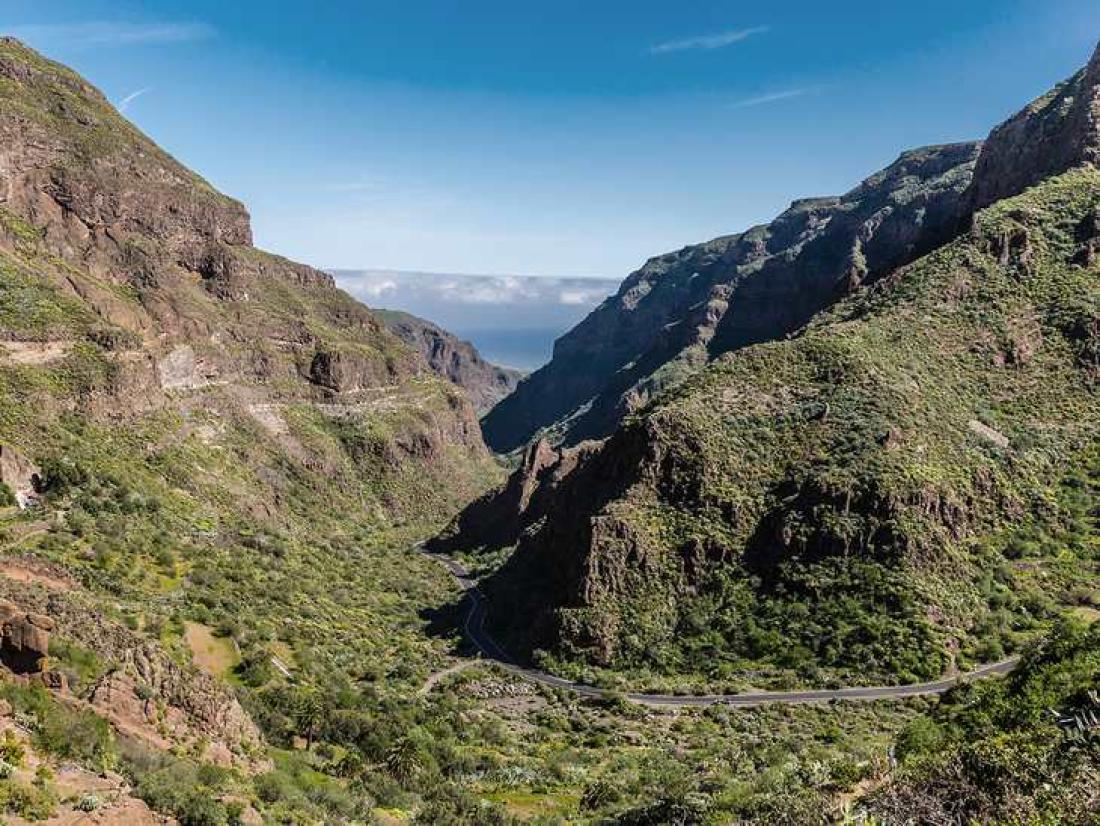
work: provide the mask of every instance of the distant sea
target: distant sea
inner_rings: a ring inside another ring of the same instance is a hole
[[[532,372],[551,359],[554,340],[566,331],[555,327],[542,328],[508,329],[472,329],[458,328],[451,330],[461,339],[472,342],[484,358],[497,365]]]
[[[542,276],[474,275],[410,272],[387,270],[331,270],[339,285],[371,307],[404,311],[428,320],[472,343],[488,361],[531,372],[550,360],[555,339],[570,329],[608,296],[616,292],[620,282],[611,279]]]

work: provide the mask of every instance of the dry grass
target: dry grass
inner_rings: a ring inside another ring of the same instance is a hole
[[[215,677],[224,677],[239,663],[239,656],[231,640],[227,638],[220,638],[215,636],[212,629],[200,623],[189,621],[184,623],[184,638],[192,653],[194,663],[200,668]]]

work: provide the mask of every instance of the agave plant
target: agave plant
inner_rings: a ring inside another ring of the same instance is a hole
[[[1053,717],[1067,739],[1077,743],[1086,744],[1095,741],[1100,742],[1100,692],[1093,690],[1088,690],[1085,705],[1062,712],[1051,710]]]

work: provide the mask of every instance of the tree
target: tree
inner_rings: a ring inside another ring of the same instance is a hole
[[[318,723],[323,716],[324,708],[324,703],[318,691],[312,688],[302,688],[297,691],[292,702],[291,715],[299,735],[305,737],[307,743],[306,747],[307,751],[312,750],[313,743]]]

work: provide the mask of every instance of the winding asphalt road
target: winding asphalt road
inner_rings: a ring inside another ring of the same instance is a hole
[[[1015,657],[986,665],[954,677],[931,682],[892,686],[862,687],[704,695],[678,695],[643,693],[622,693],[564,679],[548,673],[517,664],[489,635],[485,628],[487,611],[486,600],[469,571],[459,562],[445,555],[429,552],[418,546],[418,550],[445,566],[469,597],[470,607],[464,622],[464,632],[481,654],[507,671],[537,683],[594,698],[618,696],[640,704],[663,707],[690,707],[720,705],[751,707],[769,703],[792,704],[815,703],[842,700],[900,699],[910,697],[943,693],[962,682],[1010,672],[1019,660]]]

